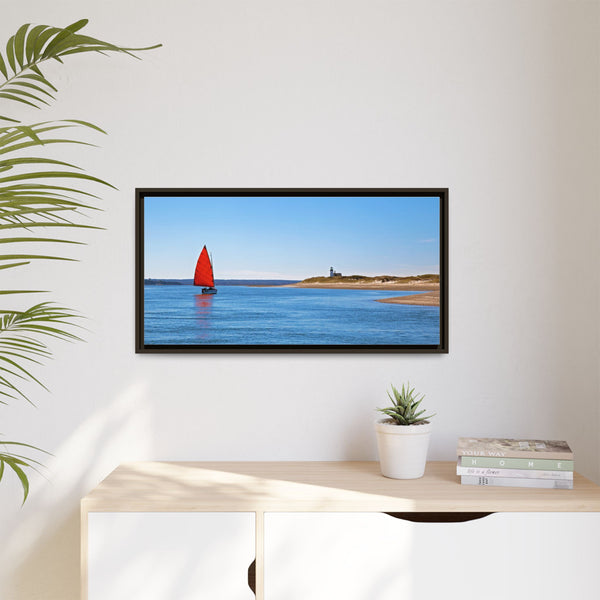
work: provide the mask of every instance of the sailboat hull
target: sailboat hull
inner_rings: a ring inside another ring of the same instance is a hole
[[[213,287],[209,287],[211,288],[202,288],[202,294],[205,295],[217,294],[217,289]]]

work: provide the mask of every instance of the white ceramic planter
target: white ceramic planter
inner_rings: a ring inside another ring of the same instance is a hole
[[[431,430],[431,423],[425,423],[417,425],[400,426],[395,424],[389,419],[383,419],[375,423],[381,471],[384,476],[397,479],[412,479],[422,477],[424,473]]]

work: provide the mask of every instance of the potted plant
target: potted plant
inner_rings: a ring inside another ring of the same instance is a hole
[[[392,402],[392,406],[376,409],[388,417],[380,420],[375,423],[381,471],[384,476],[397,479],[410,479],[422,477],[424,473],[431,430],[431,424],[429,420],[433,415],[424,416],[425,410],[418,408],[425,395],[415,393],[415,389],[403,384],[400,391],[391,385],[392,394],[388,390],[388,396]]]

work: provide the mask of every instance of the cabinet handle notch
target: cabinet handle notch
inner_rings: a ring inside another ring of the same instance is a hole
[[[413,522],[426,523],[452,523],[465,522],[480,519],[494,513],[490,512],[386,512],[386,514],[392,517]]]
[[[248,586],[256,597],[256,559],[251,562],[248,568],[248,576],[247,574],[248,582]]]

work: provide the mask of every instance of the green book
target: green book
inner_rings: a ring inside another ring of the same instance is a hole
[[[519,469],[547,470],[552,471],[574,471],[574,461],[570,460],[561,460],[541,459],[519,458],[489,457],[475,456],[461,456],[461,466],[466,467],[487,467],[496,468]]]

